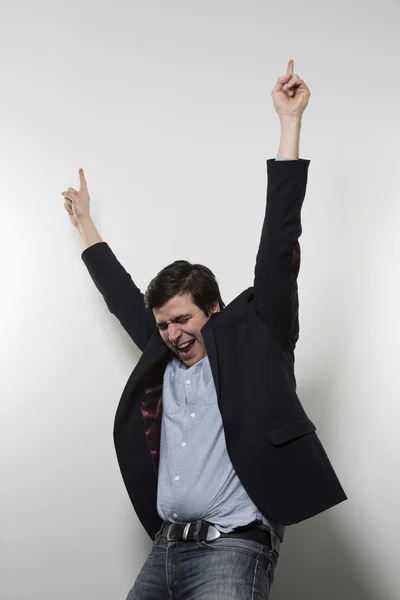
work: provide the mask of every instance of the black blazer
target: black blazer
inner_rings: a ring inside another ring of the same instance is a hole
[[[294,370],[294,350],[299,334],[297,280],[300,258],[298,239],[301,234],[300,213],[306,189],[309,160],[279,161],[267,160],[268,183],[266,211],[255,268],[254,286],[245,290],[219,313],[213,314],[202,330],[215,384],[230,459],[250,498],[265,515],[285,525],[296,523],[323,511],[345,500],[346,496],[310,421],[297,397]],[[156,328],[153,313],[145,308],[142,294],[105,242],[93,245],[83,252],[82,257],[95,284],[103,296],[109,309],[118,319],[143,354],[126,384],[116,414],[114,426],[114,440],[121,472],[129,495],[138,517],[152,539],[161,525],[156,506],[157,476],[162,408],[162,385],[164,372],[171,355]]]

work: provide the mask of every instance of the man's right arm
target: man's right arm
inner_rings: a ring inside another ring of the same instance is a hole
[[[80,192],[71,188],[62,193],[65,200],[65,208],[69,215],[70,220],[79,232],[82,238],[85,248],[82,254],[82,258],[97,288],[102,295],[111,313],[115,315],[139,349],[143,351],[154,332],[157,330],[153,313],[145,307],[144,296],[134,283],[130,275],[119,262],[108,245],[102,239],[90,217],[90,199],[85,178],[82,170],[80,170]]]

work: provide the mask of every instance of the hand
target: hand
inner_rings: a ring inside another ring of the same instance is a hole
[[[80,222],[85,219],[90,219],[90,199],[88,191],[87,184],[83,170],[84,169],[79,169],[80,185],[80,190],[78,191],[73,188],[68,188],[67,192],[61,192],[65,199],[64,208],[68,212],[71,223],[77,228],[78,228]]]
[[[294,66],[294,61],[290,60],[288,64],[286,76],[279,78],[271,94],[273,101],[274,107],[280,118],[291,117],[296,117],[301,119],[302,115],[308,104],[310,94],[310,90],[304,82],[297,74],[293,74]]]

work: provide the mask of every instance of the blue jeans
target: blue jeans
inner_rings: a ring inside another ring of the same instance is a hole
[[[220,538],[213,542],[175,541],[168,541],[157,534],[151,552],[137,578],[126,600],[268,600],[278,555],[275,550],[256,542],[239,538]]]

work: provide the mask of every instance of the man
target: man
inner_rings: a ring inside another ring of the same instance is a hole
[[[87,183],[80,169],[80,191],[70,188],[63,194],[70,219],[81,233],[87,249],[81,255],[94,281],[110,309],[143,353],[125,388],[115,418],[114,439],[122,476],[138,516],[153,541],[153,548],[130,593],[127,600],[268,599],[285,526],[304,520],[344,500],[346,497],[311,423],[297,397],[294,373],[294,351],[298,336],[297,276],[300,262],[299,237],[301,233],[300,213],[306,189],[309,160],[298,159],[301,118],[311,94],[305,83],[294,72],[294,62],[289,60],[286,76],[279,78],[272,92],[273,105],[281,121],[281,138],[277,159],[267,160],[268,174],[267,207],[256,262],[254,284],[225,307],[213,274],[208,268],[179,260],[163,269],[151,282],[144,296],[98,233],[90,217]]]

